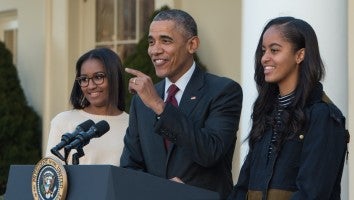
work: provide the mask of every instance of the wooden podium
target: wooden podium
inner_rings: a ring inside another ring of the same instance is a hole
[[[66,165],[64,167],[67,174],[68,185],[66,199],[71,200],[152,200],[219,200],[220,198],[218,193],[200,188],[178,183],[138,171],[131,170],[109,165]],[[31,183],[32,173],[34,169],[35,165],[11,165],[9,175],[5,197],[6,200],[24,200],[33,199],[31,187]]]

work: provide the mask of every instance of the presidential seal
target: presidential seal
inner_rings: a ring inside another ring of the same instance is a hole
[[[65,169],[59,160],[53,157],[45,157],[39,161],[36,165],[32,174],[32,194],[35,200],[65,200],[67,191],[67,175]]]

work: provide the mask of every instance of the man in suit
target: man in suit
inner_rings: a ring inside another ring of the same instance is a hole
[[[161,177],[218,192],[223,199],[231,192],[233,185],[231,169],[234,150],[239,122],[242,103],[242,90],[238,83],[227,78],[221,77],[204,72],[194,63],[193,55],[199,47],[199,39],[197,33],[197,26],[193,18],[185,12],[180,10],[166,10],[157,14],[150,25],[148,40],[149,45],[148,52],[154,65],[157,76],[165,79],[154,86],[150,77],[137,70],[127,68],[126,72],[134,76],[129,82],[129,90],[136,93],[131,103],[129,126],[124,139],[125,146],[121,158],[121,167],[139,170]],[[169,92],[168,88],[173,84],[178,87],[178,91],[174,96],[177,102],[171,102],[167,97]]]

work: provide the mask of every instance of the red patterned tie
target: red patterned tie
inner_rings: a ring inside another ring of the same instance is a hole
[[[179,90],[179,88],[174,84],[170,85],[170,86],[168,90],[168,96],[166,100],[166,102],[169,102],[176,107],[178,107],[178,103],[175,97],[175,95]]]
[[[167,91],[168,91],[168,96],[166,100],[166,104],[168,102],[172,104],[173,106],[178,107],[178,103],[175,97],[175,95],[179,90],[179,88],[174,84],[170,85],[170,86]],[[168,149],[170,144],[170,141],[165,138],[164,141],[166,149]]]

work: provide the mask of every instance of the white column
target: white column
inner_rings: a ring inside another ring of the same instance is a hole
[[[45,39],[46,43],[45,48],[45,59],[46,57],[44,75],[44,110],[42,119],[43,121],[43,135],[42,148],[44,153],[46,148],[48,135],[49,131],[50,121],[54,116],[68,108],[69,95],[72,83],[69,79],[71,76],[69,68],[74,66],[69,65],[69,22],[68,18],[69,14],[69,0],[59,1],[53,0],[45,1],[46,16],[45,21]],[[33,47],[34,51],[37,47]]]
[[[339,0],[335,1],[331,0],[303,0],[293,1],[275,0],[271,1],[257,0],[243,0],[243,14],[242,18],[243,22],[242,33],[242,65],[242,86],[244,90],[244,100],[241,124],[242,129],[240,132],[244,138],[248,135],[250,126],[250,117],[253,103],[256,96],[256,90],[253,78],[254,72],[254,54],[262,29],[269,19],[287,15],[302,19],[308,22],[315,29],[319,42],[320,52],[326,68],[326,76],[324,82],[324,90],[341,110],[345,116],[348,116],[348,82],[347,35],[348,31],[347,26],[347,0]],[[342,180],[342,200],[348,200],[348,170],[346,164]],[[241,147],[241,164],[248,148],[245,142]]]
[[[349,131],[351,134],[352,138],[350,143],[349,144],[349,152],[348,165],[349,183],[348,188],[354,188],[354,153],[353,155],[354,147],[353,137],[354,133],[354,106],[352,103],[348,103],[349,107],[348,120],[347,120]],[[349,0],[348,3],[348,55],[354,55],[354,0]],[[348,64],[348,84],[349,84],[348,88],[349,100],[348,102],[354,102],[354,92],[353,94],[354,88],[354,57],[352,56],[348,56],[349,63]],[[352,189],[353,190],[349,190],[349,199],[354,199],[354,190]]]

